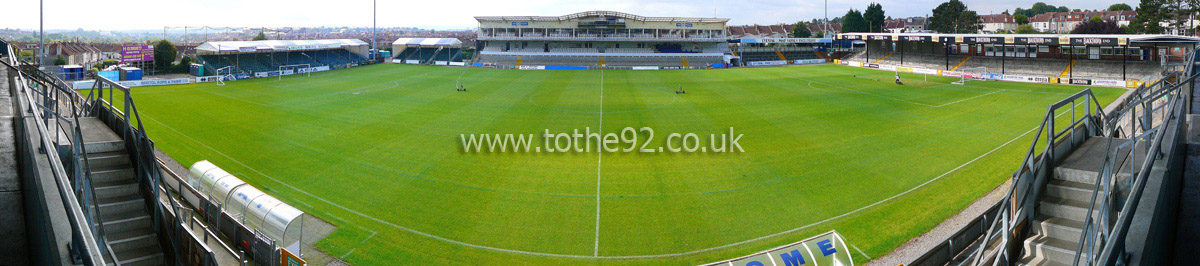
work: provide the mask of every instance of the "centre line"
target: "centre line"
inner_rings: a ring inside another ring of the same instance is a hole
[[[598,257],[598,251],[600,227],[600,195],[601,173],[601,165],[603,152],[602,148],[598,147],[597,175],[596,186],[596,216],[595,235],[594,252],[593,257]],[[604,70],[601,68],[600,97],[600,124],[598,132],[602,135],[603,123],[603,106],[604,74]]]

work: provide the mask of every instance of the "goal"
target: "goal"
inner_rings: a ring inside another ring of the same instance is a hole
[[[281,80],[283,75],[304,74],[308,77],[312,76],[311,75],[311,68],[310,64],[295,64],[293,65],[283,65],[279,66],[279,80]]]
[[[971,67],[969,68],[963,68],[957,71],[962,73],[959,81],[952,82],[952,84],[959,85],[963,85],[969,80],[983,80],[983,74],[988,72],[986,67]]]
[[[216,70],[217,79],[216,84],[219,86],[225,86],[224,80],[225,81],[227,77],[231,80],[235,79],[232,73],[233,66],[226,66]],[[224,75],[221,73],[225,73]]]

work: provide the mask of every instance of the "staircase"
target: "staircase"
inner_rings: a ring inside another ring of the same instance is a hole
[[[1059,77],[1062,78],[1066,78],[1070,75],[1071,71],[1072,68],[1076,61],[1075,60],[1071,60],[1064,70],[1061,73]]]
[[[1033,221],[1029,237],[1024,240],[1023,245],[1025,252],[1016,265],[1073,265],[1095,191],[1098,176],[1108,152],[1110,137],[1092,137],[1086,141],[1055,168],[1045,187],[1045,193],[1039,202],[1036,215]],[[1131,160],[1126,156],[1113,159],[1121,169],[1117,177],[1118,182],[1129,178],[1129,169],[1131,165],[1140,166],[1144,159],[1136,157]],[[1115,138],[1111,141],[1114,147],[1130,140]],[[1139,148],[1133,154],[1145,154],[1144,145],[1134,145]],[[1114,154],[1128,155],[1128,148],[1123,148]],[[1092,219],[1100,218],[1100,213],[1092,212]]]
[[[951,67],[951,71],[955,71],[956,70],[963,65],[970,59],[971,59],[971,56],[967,56],[957,64],[952,68]]]
[[[100,219],[106,238],[106,243],[114,254],[119,265],[164,265],[164,256],[158,237],[152,227],[152,219],[148,211],[146,199],[141,192],[141,185],[136,178],[135,172],[125,148],[125,142],[100,120],[94,117],[80,117],[79,122],[88,159],[88,172],[94,185],[99,209]],[[106,263],[113,263],[111,256],[105,256]]]
[[[824,59],[828,61],[830,59],[829,56],[825,55],[823,52],[819,51],[813,51],[816,56],[821,59]]]
[[[873,63],[877,64],[887,58],[894,54],[894,52],[891,52],[886,55],[874,61]]]
[[[782,60],[786,61],[787,59],[782,52],[779,51],[775,51],[776,55],[778,56],[780,60]]]
[[[437,55],[443,50],[443,47],[438,47],[434,52],[432,56],[422,62],[422,64],[433,64],[436,59]]]

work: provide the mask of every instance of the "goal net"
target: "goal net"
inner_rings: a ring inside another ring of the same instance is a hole
[[[958,81],[952,82],[952,84],[959,85],[963,85],[969,80],[983,80],[983,74],[988,72],[986,67],[971,67],[969,68],[962,68],[957,71],[961,72],[960,80]]]
[[[281,80],[283,76],[288,75],[301,74],[305,74],[305,77],[311,77],[311,68],[310,64],[295,64],[293,65],[283,65],[279,66],[279,80]]]

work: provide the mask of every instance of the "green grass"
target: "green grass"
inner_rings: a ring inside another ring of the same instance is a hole
[[[837,230],[870,257],[878,257],[936,225],[1007,179],[1021,160],[1047,105],[1066,97],[1083,87],[999,82],[971,82],[964,86],[948,84],[956,79],[905,74],[906,86],[892,84],[892,73],[833,65],[719,70],[663,71],[522,71],[391,65],[376,65],[296,77],[244,80],[217,86],[211,83],[135,88],[133,93],[149,132],[159,147],[185,165],[206,159],[300,209],[338,226],[336,231],[316,246],[355,265],[436,264],[552,265],[561,264],[621,265],[663,264],[690,265],[738,257],[800,240],[827,230]],[[462,133],[503,133],[540,134],[545,128],[558,132],[602,126],[605,134],[626,127],[653,127],[658,145],[668,133],[720,134],[732,127],[742,134],[743,153],[463,153],[457,136]],[[1112,102],[1123,89],[1093,88],[1103,103]],[[470,92],[452,90],[460,75]],[[936,179],[906,195],[887,199]],[[670,93],[681,84],[688,94]],[[868,260],[856,251],[855,261]]]

